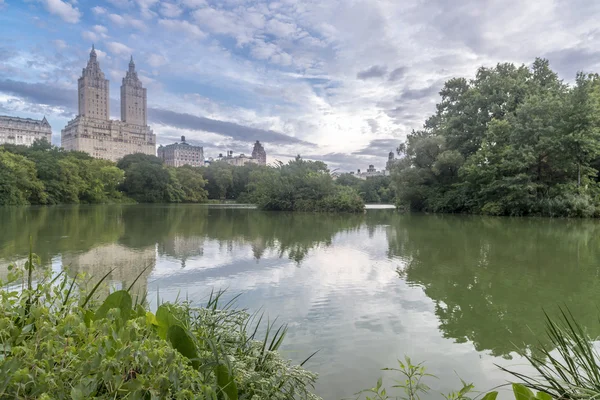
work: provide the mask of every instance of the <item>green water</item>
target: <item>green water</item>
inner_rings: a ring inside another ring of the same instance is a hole
[[[440,377],[430,385],[446,390],[460,386],[456,374],[485,391],[508,379],[494,364],[527,370],[513,350],[531,348],[540,340],[545,343],[542,308],[555,313],[557,305],[568,305],[594,336],[600,335],[597,306],[600,295],[600,224],[592,220],[517,219],[451,216],[403,215],[391,210],[369,210],[363,215],[330,215],[267,213],[240,207],[137,205],[39,208],[0,208],[0,279],[5,276],[8,263],[26,258],[30,236],[46,267],[101,276],[114,267],[110,282],[117,288],[131,281],[145,269],[137,289],[148,288],[149,299],[185,297],[202,304],[211,289],[227,288],[230,296],[241,293],[238,305],[255,311],[260,308],[290,324],[290,332],[285,350],[288,357],[299,361],[315,350],[322,349],[307,367],[321,373],[316,392],[327,399],[341,399],[375,383],[382,367],[393,366],[395,359],[407,354],[417,361],[426,361],[430,372]]]

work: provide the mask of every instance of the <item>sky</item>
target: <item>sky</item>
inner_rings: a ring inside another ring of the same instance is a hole
[[[600,2],[589,0],[109,0],[0,0],[0,114],[42,119],[45,114],[53,128],[53,143],[60,145],[60,130],[77,114],[77,79],[88,60],[91,47],[94,43],[102,69],[110,82],[111,118],[119,119],[119,88],[131,55],[148,94],[148,118],[160,144],[174,143],[184,134],[189,143],[204,146],[206,157],[214,157],[229,150],[250,155],[253,142],[259,139],[265,146],[269,162],[286,161],[299,153],[304,158],[324,161],[333,169],[348,171],[373,165],[383,169],[388,155],[414,129],[418,129],[435,110],[439,90],[447,79],[459,76],[472,78],[480,66],[492,67],[500,61],[530,65],[536,57],[544,57],[566,82],[571,82],[577,71],[600,72]]]

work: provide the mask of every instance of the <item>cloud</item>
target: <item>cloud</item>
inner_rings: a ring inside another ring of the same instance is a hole
[[[387,72],[387,67],[383,66],[375,65],[367,69],[362,71],[359,71],[356,76],[358,79],[365,80],[372,78],[377,78],[385,76]]]
[[[429,97],[439,92],[443,86],[443,82],[436,82],[430,86],[418,89],[405,89],[399,97],[398,100],[401,101],[419,100],[424,98]]]
[[[39,104],[62,107],[67,107],[72,109],[76,109],[77,93],[74,91],[56,87],[40,83],[29,83],[8,79],[0,80],[0,92],[12,94],[35,104]]]
[[[151,54],[147,57],[147,61],[149,65],[156,68],[166,64],[168,62],[167,58],[162,55],[158,54]]]
[[[63,40],[54,40],[53,43],[55,47],[59,50],[63,50],[67,48],[68,47],[66,42]]]
[[[124,27],[127,23],[126,19],[121,16],[122,15],[114,14],[109,14],[108,17],[110,21],[119,26]]]
[[[107,13],[107,11],[105,8],[98,6],[96,6],[92,8],[92,12],[96,15],[102,15]]]
[[[196,39],[202,38],[206,36],[204,32],[197,26],[192,24],[187,21],[183,20],[162,19],[157,23],[161,26],[172,31],[176,31],[185,33],[190,37]]]
[[[575,76],[577,72],[581,71],[590,72],[597,71],[597,69],[591,70],[595,67],[598,68],[600,65],[600,51],[597,51],[584,48],[563,48],[565,49],[556,50],[545,54],[544,57],[548,59],[551,67],[557,71],[562,76],[571,77]]]
[[[58,16],[63,20],[68,23],[78,23],[81,17],[81,13],[78,8],[74,7],[70,4],[61,0],[44,0],[44,4],[47,11],[54,15]]]
[[[82,38],[89,42],[93,42],[91,43],[98,41],[99,36],[95,33],[90,31],[83,31],[81,35],[82,35]]]
[[[402,66],[395,69],[391,71],[389,77],[389,81],[396,81],[404,77],[407,71],[407,67]]]
[[[147,28],[145,23],[141,20],[133,18],[128,15],[123,16],[118,14],[109,14],[108,19],[116,25],[122,28],[133,27],[139,30],[145,31]]]
[[[161,2],[160,14],[168,18],[175,18],[179,17],[182,13],[183,12],[179,6],[175,4],[171,3],[163,2],[162,4]]]
[[[111,53],[118,55],[129,55],[133,53],[133,50],[129,47],[121,43],[117,42],[108,42],[107,41],[106,46]]]
[[[357,155],[371,156],[378,157],[387,158],[390,151],[395,152],[395,150],[402,141],[401,139],[374,139],[365,147],[359,150],[352,153],[352,154]]]
[[[198,8],[202,6],[207,6],[207,4],[206,0],[182,0],[182,4],[189,8],[194,9]]]
[[[283,22],[276,19],[272,19],[267,22],[266,26],[266,30],[277,37],[287,37],[293,35],[298,30],[295,24]]]
[[[281,145],[298,144],[310,146],[314,146],[313,144],[275,131],[256,128],[241,125],[234,123],[195,116],[190,114],[174,112],[169,110],[154,108],[149,108],[148,113],[149,119],[155,123],[167,125],[178,128],[215,133],[245,142],[253,142],[257,140],[268,143]]]

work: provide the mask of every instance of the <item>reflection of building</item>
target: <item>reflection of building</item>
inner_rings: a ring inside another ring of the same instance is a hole
[[[185,136],[181,136],[181,143],[176,143],[165,146],[159,146],[158,151],[158,157],[163,160],[164,164],[168,166],[179,167],[179,166],[188,165],[195,167],[199,167],[204,165],[204,156],[203,147],[191,145],[185,141]]]
[[[61,146],[67,150],[83,151],[95,157],[116,161],[128,154],[141,153],[156,155],[156,138],[153,132],[147,124],[147,118],[146,91],[138,77],[132,58],[129,64],[129,68],[122,82],[121,91],[121,120],[110,120],[110,110],[109,82],[100,68],[96,53],[92,46],[89,60],[78,81],[78,93],[79,111],[77,117],[69,122],[61,133]]]
[[[99,279],[105,275],[112,269],[114,269],[108,277],[108,282],[121,282],[126,288],[142,273],[131,292],[134,293],[140,293],[146,289],[147,279],[156,265],[156,251],[155,246],[150,246],[139,250],[123,246],[115,243],[111,243],[94,248],[86,252],[80,253],[70,253],[64,254],[62,258],[64,268],[76,274],[81,273],[85,273],[93,278]]]
[[[37,140],[46,139],[50,144],[52,131],[50,125],[45,117],[41,120],[36,120],[28,118],[24,118],[5,116],[0,116],[0,144],[10,144],[30,146]]]
[[[176,236],[159,243],[158,250],[160,255],[165,254],[181,261],[182,263],[182,267],[185,267],[185,263],[187,259],[198,256],[202,256],[204,253],[204,237],[200,236]]]
[[[261,143],[257,140],[254,145],[254,147],[252,153],[252,157],[257,160],[258,164],[261,165],[266,165],[266,152],[264,148]]]

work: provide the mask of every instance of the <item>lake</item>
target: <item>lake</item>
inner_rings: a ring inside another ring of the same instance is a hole
[[[201,305],[213,289],[226,289],[229,298],[241,293],[237,306],[255,311],[260,309],[290,325],[284,355],[299,362],[319,348],[321,350],[306,366],[321,375],[315,391],[325,399],[342,399],[375,384],[379,376],[388,376],[379,369],[396,365],[396,359],[409,355],[415,362],[425,361],[429,372],[440,377],[429,384],[444,391],[460,388],[459,376],[484,391],[509,379],[495,364],[528,370],[514,350],[533,349],[540,339],[545,344],[543,308],[554,314],[558,305],[568,305],[593,336],[600,335],[597,301],[600,297],[600,224],[594,220],[513,219],[466,216],[403,215],[389,209],[370,209],[363,215],[340,215],[268,213],[241,206],[165,205],[131,205],[123,206],[85,206],[0,208],[0,278],[5,277],[8,263],[25,259],[31,235],[34,249],[48,268],[100,276],[115,268],[109,279],[114,287],[123,287],[141,273],[136,289],[147,289],[150,302],[186,298]]]

